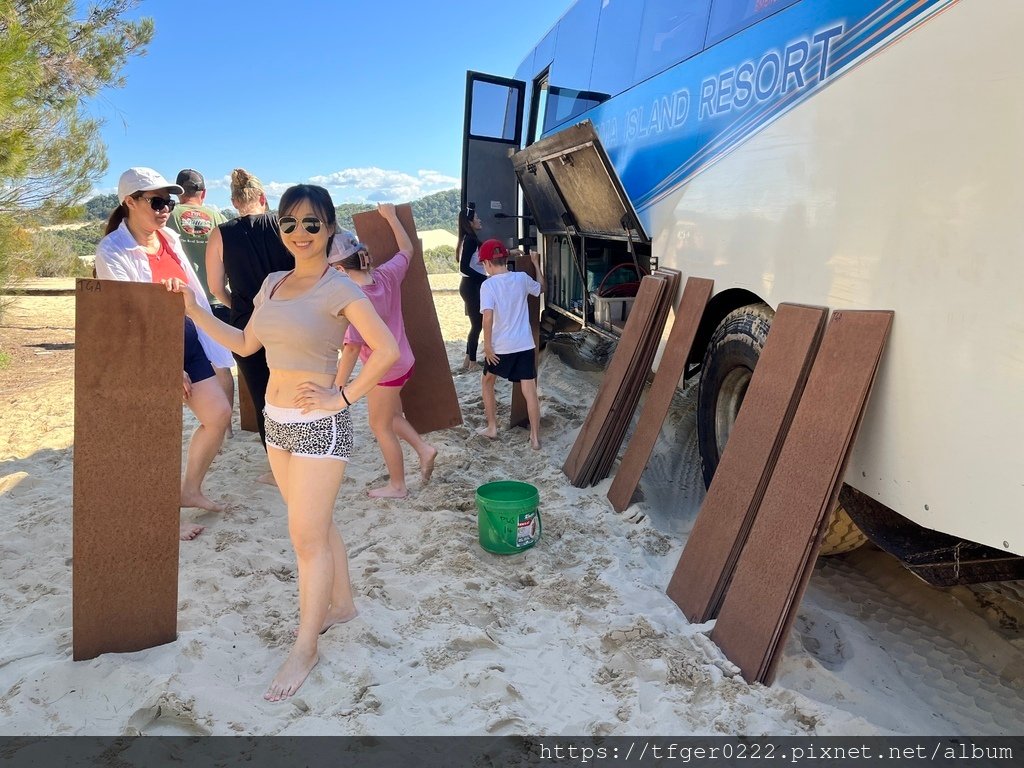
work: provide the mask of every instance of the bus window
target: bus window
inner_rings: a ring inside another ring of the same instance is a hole
[[[527,144],[531,144],[537,141],[543,132],[546,118],[546,110],[548,101],[549,73],[546,69],[534,80],[531,95],[530,121]]]
[[[646,79],[701,51],[703,47],[711,0],[648,0],[644,9],[635,72],[635,82]]]
[[[550,81],[560,87],[585,91],[591,89],[591,77],[594,61],[598,25],[601,14],[602,0],[582,0],[574,3],[558,22],[554,57],[550,69]]]
[[[557,87],[552,85],[548,87],[548,103],[545,114],[543,129],[546,132],[596,106],[610,98],[608,94]]]
[[[794,4],[797,0],[714,0],[709,23],[706,46],[710,46],[740,31],[775,12]]]
[[[472,98],[473,108],[470,124],[470,133],[471,137],[511,140],[517,136],[517,101],[520,95],[516,89],[503,84],[489,82],[477,79],[473,84]]]
[[[641,14],[637,13],[637,0],[606,0],[602,4],[589,89],[612,94],[619,94],[633,85],[633,74],[636,66],[637,48],[640,37]]]

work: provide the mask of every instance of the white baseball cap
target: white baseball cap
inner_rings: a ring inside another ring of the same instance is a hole
[[[118,184],[118,198],[122,203],[126,198],[138,192],[168,189],[172,194],[181,195],[184,191],[180,185],[170,183],[159,173],[151,168],[143,167],[133,167],[121,174]]]
[[[328,255],[328,263],[334,264],[344,260],[354,255],[360,251],[364,251],[369,252],[367,246],[359,241],[356,235],[349,230],[344,229],[340,229],[334,238],[330,252]]]

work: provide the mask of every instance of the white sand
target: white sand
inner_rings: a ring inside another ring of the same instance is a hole
[[[605,500],[609,480],[587,490],[572,488],[559,470],[595,392],[599,375],[573,371],[549,354],[541,368],[544,449],[530,451],[525,430],[511,430],[492,442],[473,434],[483,420],[478,376],[456,376],[466,424],[430,437],[441,450],[433,482],[404,501],[370,501],[364,491],[385,477],[383,463],[357,406],[358,446],[336,508],[336,519],[347,542],[360,617],[323,635],[319,665],[293,700],[272,705],[260,697],[290,642],[297,609],[294,558],[278,491],[253,482],[268,467],[257,437],[245,432],[226,442],[207,479],[208,493],[231,504],[228,514],[196,517],[208,527],[197,540],[181,545],[178,641],[162,647],[82,662],[71,661],[71,515],[73,383],[67,375],[4,391],[0,376],[0,496],[0,734],[672,734],[1018,734],[1024,731],[1024,612],[1019,585],[938,591],[921,584],[887,556],[871,548],[819,563],[786,648],[778,681],[772,688],[745,684],[706,638],[712,625],[691,626],[663,593],[703,497],[693,437],[692,397],[679,395],[643,481],[646,500],[617,516]],[[502,478],[529,480],[540,488],[545,535],[536,548],[515,556],[493,556],[478,546],[474,491],[479,483]],[[447,293],[437,299],[452,366],[460,362],[465,324],[457,294]],[[18,299],[7,326],[69,314],[68,299]],[[506,423],[509,388],[498,388]]]

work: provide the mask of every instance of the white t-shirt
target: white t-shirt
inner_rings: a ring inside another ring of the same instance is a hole
[[[531,350],[535,348],[529,317],[527,296],[540,296],[541,285],[523,272],[508,272],[488,277],[480,287],[480,301],[481,313],[490,308],[494,313],[492,329],[492,344],[495,354],[499,355]]]

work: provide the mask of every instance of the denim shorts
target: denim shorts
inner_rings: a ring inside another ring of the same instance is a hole
[[[264,409],[266,437],[266,445],[286,452],[294,456],[324,458],[348,461],[353,448],[353,431],[351,415],[348,409],[336,412],[317,410],[305,414],[299,409],[282,408],[268,403]]]

